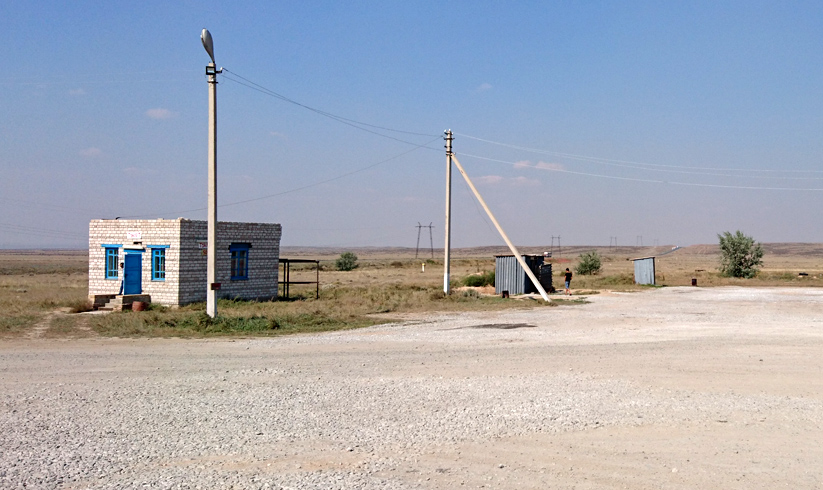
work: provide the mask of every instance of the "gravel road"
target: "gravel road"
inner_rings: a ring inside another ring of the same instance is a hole
[[[269,339],[215,340],[141,339],[25,340],[0,342],[0,488],[272,488],[283,489],[616,488],[823,488],[823,289],[726,287],[722,288],[665,288],[636,293],[590,295],[588,304],[515,311],[409,316],[404,322],[352,331]]]

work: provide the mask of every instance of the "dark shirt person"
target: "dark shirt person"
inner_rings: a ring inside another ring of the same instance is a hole
[[[565,273],[565,292],[567,295],[571,295],[570,290],[570,283],[573,275],[569,268],[566,268]]]

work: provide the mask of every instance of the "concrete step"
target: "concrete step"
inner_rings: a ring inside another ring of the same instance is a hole
[[[118,311],[129,310],[132,308],[132,304],[136,301],[141,301],[146,303],[150,303],[151,299],[150,295],[140,294],[142,295],[117,295],[96,309],[103,311]]]

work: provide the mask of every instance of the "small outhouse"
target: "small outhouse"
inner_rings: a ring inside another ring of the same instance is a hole
[[[496,255],[495,260],[495,293],[500,294],[505,291],[511,294],[526,294],[537,293],[538,291],[514,255]],[[544,255],[522,255],[522,257],[542,286],[548,292],[552,291],[551,263],[544,263]]]
[[[207,284],[207,222],[179,218],[148,220],[91,220],[89,227],[89,298],[98,305],[104,299],[120,295],[148,295],[151,302],[169,306],[176,306],[206,300]],[[217,281],[220,285],[217,297],[245,299],[275,299],[278,291],[278,268],[281,224],[229,222],[217,222]]]
[[[647,257],[631,259],[634,264],[634,279],[636,284],[647,285],[655,285],[655,256]]]

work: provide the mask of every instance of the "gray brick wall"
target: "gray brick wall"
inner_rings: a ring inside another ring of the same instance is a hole
[[[152,302],[172,306],[206,300],[206,263],[205,249],[201,249],[200,243],[205,244],[207,235],[207,222],[179,218],[172,220],[91,220],[89,227],[89,295],[102,294],[117,294],[120,288],[120,279],[105,279],[105,244],[119,245],[119,260],[123,262],[124,246],[145,247],[142,257],[142,293],[151,295]],[[282,227],[278,224],[218,222],[217,263],[218,281],[222,286],[217,296],[224,298],[257,299],[276,299],[278,286],[279,247]],[[233,243],[247,243],[251,245],[248,256],[248,280],[231,280],[230,271],[231,254],[228,247]],[[152,254],[149,245],[166,245],[166,281],[153,281],[151,277]],[[128,232],[139,232],[141,239],[128,239]]]

